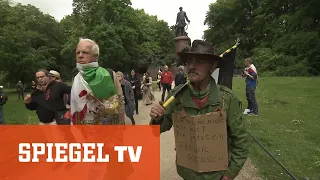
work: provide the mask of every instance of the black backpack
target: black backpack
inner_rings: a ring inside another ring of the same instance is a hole
[[[107,70],[111,76],[111,77],[114,82],[113,70],[108,68],[107,69]]]

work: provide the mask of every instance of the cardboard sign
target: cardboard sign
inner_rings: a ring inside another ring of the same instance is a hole
[[[225,112],[221,117],[220,112],[214,112],[195,116],[186,116],[184,117],[179,114],[173,114],[173,121],[175,140],[176,151],[177,161],[177,165],[179,165],[193,170],[199,172],[206,172],[226,170],[228,166],[227,133],[226,116]]]

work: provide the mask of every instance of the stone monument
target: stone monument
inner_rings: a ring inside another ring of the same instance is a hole
[[[189,20],[185,11],[184,12],[182,7],[181,7],[179,8],[180,12],[178,12],[176,20],[176,36],[175,41],[176,53],[180,52],[186,47],[190,47],[191,45],[191,41],[189,37],[187,35],[185,28],[187,24],[186,25],[186,20],[189,24],[190,22],[190,20]]]
[[[187,24],[186,25],[186,20],[189,24],[190,22],[190,20],[189,20],[185,11],[184,12],[182,7],[179,8],[180,12],[178,12],[176,20],[176,37],[182,36],[186,36],[185,28]]]

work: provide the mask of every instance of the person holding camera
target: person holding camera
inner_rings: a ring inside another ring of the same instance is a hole
[[[61,82],[54,81],[50,79],[49,75],[49,71],[45,69],[39,69],[35,74],[40,88],[35,89],[31,94],[27,94],[24,99],[25,107],[30,110],[36,110],[37,115],[40,122],[38,124],[42,125],[70,124],[71,123],[70,119],[61,118],[68,112],[63,98],[64,94],[70,94],[71,87]],[[69,99],[67,104],[71,104]]]
[[[251,58],[247,58],[244,62],[245,67],[246,67],[243,73],[243,75],[246,79],[246,96],[248,104],[247,109],[245,114],[252,116],[258,116],[258,104],[257,104],[255,91],[257,86],[258,78],[256,67],[252,64],[252,60]]]

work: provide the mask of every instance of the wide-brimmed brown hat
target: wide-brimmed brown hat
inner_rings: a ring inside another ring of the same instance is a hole
[[[178,52],[178,55],[181,59],[183,61],[187,58],[191,56],[199,55],[202,56],[209,56],[209,58],[213,60],[217,60],[219,61],[223,59],[218,55],[217,55],[213,46],[209,43],[205,41],[201,40],[194,40],[192,43],[191,47],[187,47],[185,48],[180,52]]]

